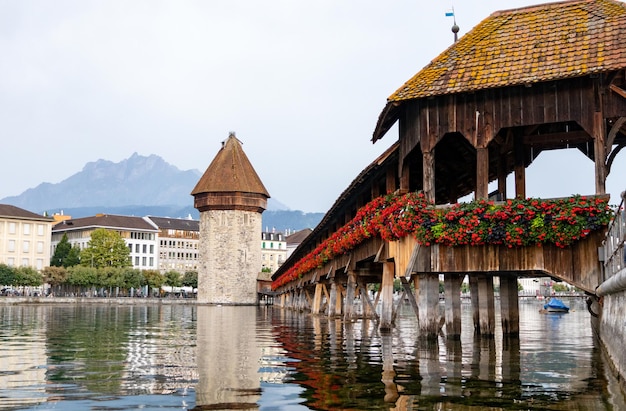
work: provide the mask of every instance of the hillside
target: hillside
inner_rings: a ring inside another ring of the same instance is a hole
[[[42,183],[18,195],[0,199],[0,203],[13,205],[40,214],[46,213],[50,214],[61,213],[77,218],[102,213],[143,216],[148,215],[199,219],[199,213],[193,206],[193,198],[190,194],[202,174],[197,170],[181,170],[165,161],[157,155],[143,156],[135,153],[130,157],[117,163],[101,159],[87,163],[81,171],[58,183]],[[268,209],[263,214],[263,227],[280,231],[287,229],[298,230],[305,228],[314,228],[325,213],[306,213],[291,210],[271,197],[268,202]]]

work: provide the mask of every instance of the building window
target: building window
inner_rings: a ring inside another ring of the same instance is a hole
[[[7,265],[10,266],[14,266],[15,264],[15,259],[13,257],[9,257],[7,260]]]
[[[23,234],[26,235],[30,235],[31,233],[31,224],[27,223],[23,223],[22,228],[23,226]]]
[[[140,261],[138,256],[136,256],[135,259],[135,266],[139,266],[139,263]]]
[[[150,266],[152,266],[154,265],[154,257],[151,257],[149,258]]]
[[[38,241],[37,244],[37,253],[42,254],[44,250],[44,242],[42,241]]]
[[[45,231],[45,226],[42,224],[38,224],[37,227],[37,233],[39,236],[43,236]]]
[[[22,260],[21,265],[24,266],[29,266],[29,259],[27,258],[22,258]]]
[[[140,244],[136,244],[135,247],[135,252],[138,253],[140,252]]]
[[[9,222],[8,229],[8,233],[11,234],[15,234],[16,232],[16,223],[14,222]]]
[[[146,266],[146,257],[142,257],[142,266]]]
[[[154,246],[152,243],[150,246],[150,254],[154,254]]]
[[[39,270],[43,269],[43,259],[37,259],[36,262],[36,268]]]

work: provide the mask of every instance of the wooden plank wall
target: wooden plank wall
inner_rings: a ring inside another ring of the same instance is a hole
[[[589,104],[593,99],[594,90],[592,80],[588,77],[534,84],[530,86],[515,86],[454,95],[448,95],[408,102],[401,117],[400,158],[404,159],[415,147],[421,146],[422,151],[430,151],[445,134],[451,132],[460,132],[475,148],[487,145],[491,141],[483,140],[487,136],[494,137],[502,128],[571,121],[576,121],[591,135],[593,128],[593,109]],[[476,111],[480,112],[477,131]],[[490,127],[491,133],[486,132]]]

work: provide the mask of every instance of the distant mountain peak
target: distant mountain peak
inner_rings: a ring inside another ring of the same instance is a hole
[[[144,156],[135,152],[128,158],[117,162],[101,159],[86,163],[82,170],[58,183],[41,183],[37,187],[28,189],[19,195],[0,199],[0,203],[13,205],[36,213],[49,212],[62,209],[85,209],[102,208],[99,212],[103,212],[108,208],[116,208],[133,206],[161,207],[165,206],[186,207],[190,206],[193,210],[193,199],[191,192],[201,176],[201,172],[197,170],[181,170],[155,154]],[[268,210],[289,210],[286,206],[275,200],[270,198],[268,202]]]

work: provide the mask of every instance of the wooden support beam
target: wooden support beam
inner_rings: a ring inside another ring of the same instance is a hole
[[[382,303],[379,326],[379,330],[383,332],[387,332],[391,330],[392,326],[393,300],[393,287],[395,264],[392,262],[383,262],[382,279],[381,287]]]
[[[593,123],[594,145],[594,150],[595,156],[594,160],[595,166],[595,178],[596,194],[606,194],[606,154],[607,149],[605,145],[605,124],[602,111],[599,112],[594,112]]]
[[[419,309],[418,307],[416,298],[412,291],[410,287],[410,283],[406,277],[400,277],[401,282],[404,290],[408,297],[409,302],[412,307],[414,312],[416,316],[416,318],[419,318]]]
[[[515,194],[516,198],[526,198],[525,164],[525,157],[524,159],[525,152],[522,137],[515,132],[514,139],[514,163],[515,185]]]
[[[396,172],[394,167],[389,167],[387,168],[386,179],[386,189],[387,193],[395,192],[396,188]]]
[[[410,186],[410,164],[408,160],[403,163],[403,164],[400,176],[400,185],[399,190],[401,194],[404,194],[409,192]]]
[[[611,91],[612,91],[624,98],[626,98],[626,90],[625,90],[614,84],[611,84],[609,87]]]
[[[346,290],[346,294],[344,306],[344,321],[350,321],[356,317],[356,312],[354,302],[356,295],[356,272],[353,270],[349,270],[348,275]]]
[[[392,313],[392,324],[395,323],[395,320],[397,316],[399,309],[400,306],[404,300],[406,296],[406,289],[403,289],[402,293],[399,299],[393,304]]]
[[[477,149],[476,164],[476,199],[488,199],[489,168],[489,153],[487,147],[482,147]]]
[[[423,191],[425,196],[428,201],[435,202],[435,154],[434,148],[430,151],[423,151]]]
[[[499,154],[497,161],[497,165],[498,171],[497,169],[498,181],[498,192],[500,196],[500,200],[503,200],[507,198],[507,188],[506,181],[507,177],[506,162],[506,156],[503,154]]]
[[[309,292],[305,287],[303,290],[304,297],[303,302],[304,303],[302,308],[304,309],[308,309],[310,311],[312,306],[313,300]]]
[[[468,276],[470,287],[470,293],[472,309],[472,314],[474,329],[474,333],[478,334],[480,329],[479,312],[479,301],[478,282],[478,278],[474,275],[470,275]]]
[[[460,288],[464,275],[456,273],[445,273],[444,276],[445,304],[445,313],[446,335],[448,339],[460,339],[461,335],[461,311]]]
[[[419,337],[424,339],[431,340],[436,339],[439,331],[439,279],[437,273],[420,273],[419,276],[420,279],[417,302],[418,306],[419,330]]]
[[[340,317],[343,313],[343,309],[345,293],[345,289],[341,283],[336,283],[337,293],[337,298],[335,301],[335,315]]]
[[[337,284],[334,280],[331,284],[329,303],[328,315],[329,317],[333,317],[337,315],[336,309],[337,305],[338,296],[337,295]]]
[[[363,316],[366,318],[374,318],[378,319],[378,314],[376,313],[375,306],[372,302],[370,298],[369,294],[365,285],[357,283],[357,289],[360,294],[363,306]]]
[[[405,269],[404,276],[409,281],[412,275],[412,274],[415,269],[421,248],[420,244],[416,241],[411,253],[408,263]]]
[[[493,337],[495,332],[495,315],[494,298],[493,277],[485,274],[478,274],[478,281],[479,307],[479,334],[482,336]]]
[[[500,295],[501,317],[502,331],[504,335],[516,336],[519,335],[519,313],[518,290],[518,285],[517,276],[512,273],[503,273],[500,276]]]
[[[321,304],[322,304],[323,289],[324,285],[320,283],[316,283],[318,284],[315,284],[315,292],[312,307],[312,314],[316,315],[320,313]]]

